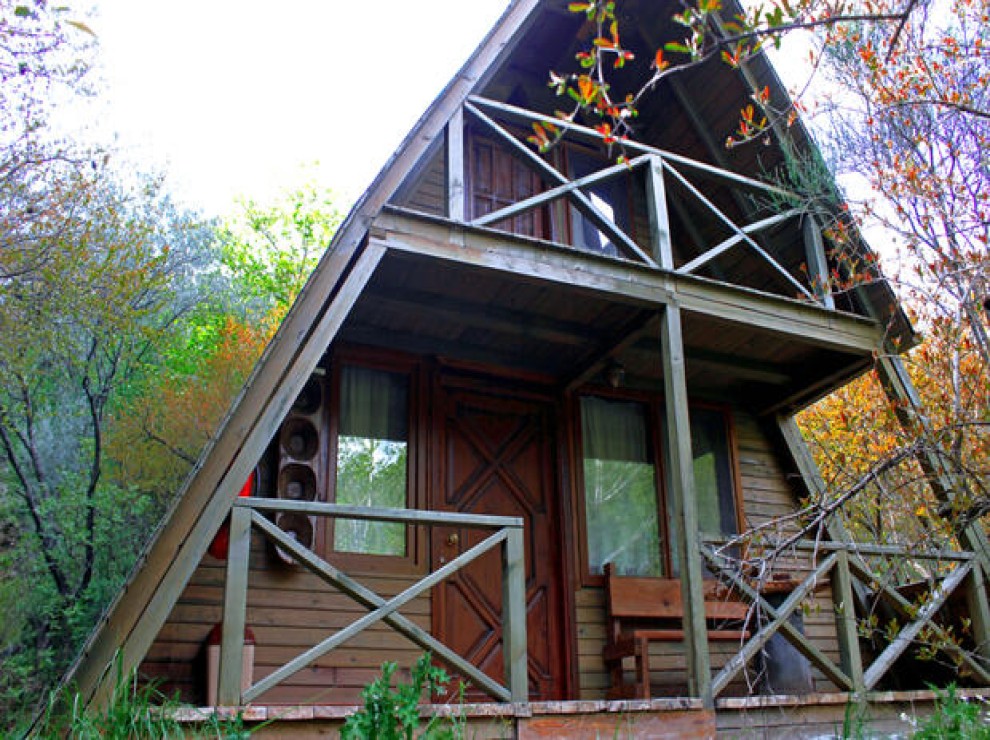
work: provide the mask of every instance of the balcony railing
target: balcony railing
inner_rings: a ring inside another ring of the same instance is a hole
[[[252,498],[238,498],[231,513],[230,543],[224,600],[218,702],[222,706],[243,706],[372,625],[382,621],[454,669],[499,701],[526,702],[528,693],[523,522],[521,518],[350,506],[323,503]],[[369,610],[368,613],[242,691],[242,657],[246,611],[251,528],[256,529],[283,551],[334,589],[344,593]],[[288,511],[317,516],[419,525],[459,526],[495,530],[491,535],[392,598],[384,598],[329,563],[282,531],[265,516],[264,512]],[[501,685],[400,613],[399,609],[493,548],[501,548],[503,600],[503,651],[507,685]]]
[[[627,259],[686,275],[693,274],[730,250],[747,249],[765,263],[803,298],[834,309],[835,304],[828,288],[828,270],[821,230],[816,219],[799,206],[803,199],[796,193],[734,172],[635,141],[623,141],[623,147],[631,156],[628,162],[610,165],[582,177],[569,178],[544,159],[500,122],[553,125],[567,138],[603,143],[604,135],[597,130],[501,102],[473,96],[464,104],[464,116],[455,116],[450,126],[463,126],[463,120],[469,116],[502,141],[549,184],[550,188],[532,196],[470,220],[471,225],[490,225],[547,205],[556,200],[567,200],[610,240]],[[587,189],[610,178],[624,176],[639,167],[646,170],[652,248],[645,250],[588,196]],[[702,207],[708,216],[728,231],[729,235],[717,243],[703,245],[697,255],[680,265],[675,266],[665,181],[675,183]],[[747,223],[738,223],[688,178],[687,172],[777,201],[795,204],[774,215]],[[791,221],[801,230],[805,251],[805,274],[800,281],[759,242],[760,235]],[[462,174],[453,176],[452,182],[464,182]],[[461,136],[450,136],[451,141],[463,141]]]
[[[778,606],[771,605],[764,597],[758,584],[740,574],[736,562],[719,554],[709,541],[700,547],[708,567],[741,598],[752,605],[753,635],[713,678],[712,687],[715,697],[726,688],[778,632],[840,690],[861,694],[873,690],[895,663],[925,630],[934,637],[938,647],[985,685],[990,685],[990,624],[985,581],[979,562],[971,552],[952,551],[922,552],[896,546],[802,541],[792,546],[795,552],[804,552],[815,566],[806,578],[793,586],[789,596]],[[788,620],[817,587],[830,582],[841,665],[835,663]],[[937,562],[941,577],[933,577],[920,603],[913,603],[867,563],[874,558]],[[855,605],[867,594],[873,605],[884,601],[900,619],[887,634],[887,646],[868,664],[860,650],[860,626]],[[963,585],[966,592],[974,650],[963,649],[958,638],[934,620],[951,595]]]

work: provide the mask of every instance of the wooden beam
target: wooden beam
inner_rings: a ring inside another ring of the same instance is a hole
[[[248,579],[251,537],[250,527],[251,515],[249,510],[236,509],[231,512],[230,519],[228,554],[224,592],[223,623],[221,642],[217,701],[219,706],[241,706],[242,674]]]
[[[327,583],[343,592],[367,608],[378,608],[386,604],[385,599],[325,561],[293,539],[285,536],[276,525],[257,513],[252,513],[252,523],[266,536],[279,543],[280,547],[290,553],[295,561],[301,564]],[[510,692],[410,620],[395,611],[384,617],[384,621],[421,648],[432,652],[435,656],[466,676],[499,701],[510,701]],[[263,682],[259,682],[243,694],[247,702],[261,693],[258,688]]]
[[[522,529],[525,521],[522,517],[499,516],[413,509],[402,509],[379,507],[372,507],[298,500],[247,497],[237,499],[233,508],[250,508],[258,511],[279,512],[296,512],[310,515],[334,517],[366,521],[392,522],[410,524],[425,524],[474,528],[511,528]]]
[[[832,575],[832,596],[842,669],[851,679],[854,691],[862,700],[866,687],[864,680],[862,658],[860,650],[856,609],[848,560],[848,553],[844,550],[837,552],[836,566]]]
[[[643,313],[627,323],[624,328],[616,332],[618,339],[605,345],[597,347],[591,352],[583,362],[576,363],[579,367],[572,375],[561,384],[564,393],[569,393],[589,382],[602,371],[609,360],[616,357],[634,344],[649,331],[656,326],[657,318],[656,314],[650,313]]]
[[[620,249],[649,266],[657,266],[651,257],[641,250],[632,239],[594,205],[589,197],[579,190],[571,190],[569,194],[581,212]],[[564,175],[542,159],[526,145],[477,108],[468,104],[464,107],[509,145],[538,172],[547,179],[560,185],[568,185],[569,181]]]
[[[523,534],[521,527],[509,531],[502,552],[503,617],[503,661],[507,683],[511,694],[511,701],[515,703],[524,703],[528,701],[528,682],[526,576]]]
[[[412,290],[390,286],[384,290],[373,294],[374,305],[407,313],[413,309],[421,316],[459,325],[574,347],[581,347],[601,339],[594,327],[576,322],[557,320],[540,316],[534,316],[532,312],[508,309],[485,303],[451,298],[437,293]]]
[[[681,593],[684,612],[684,648],[687,659],[688,679],[691,696],[701,699],[705,708],[714,708],[714,703],[705,612],[704,589],[699,552],[699,537],[690,422],[680,310],[675,302],[665,307],[660,317],[660,343],[664,381],[664,397],[667,431],[662,440],[669,487],[668,491],[675,523],[676,546],[680,568]]]
[[[737,244],[741,243],[750,235],[784,222],[800,214],[799,210],[794,209],[775,215],[747,225],[743,227],[737,227],[737,233],[733,236],[712,247],[678,269],[679,273],[690,273],[714,259]]]
[[[876,366],[877,374],[885,393],[890,400],[901,424],[909,434],[919,425],[933,439],[923,404],[899,356],[895,355],[882,355]],[[951,503],[956,497],[953,473],[947,469],[943,460],[934,450],[926,448],[917,458],[933,491],[940,502]],[[976,520],[964,528],[954,527],[965,548],[977,554],[984,577],[990,574],[990,541],[980,522]]]
[[[814,300],[814,296],[765,250],[738,226],[695,186],[668,163],[664,162],[664,167],[697,199],[701,202],[721,221],[738,235],[746,244],[769,264],[783,277],[802,294]]]
[[[686,348],[686,355],[689,368],[707,368],[730,375],[735,378],[749,380],[769,385],[783,386],[791,383],[795,379],[781,366],[770,363],[746,359],[738,356],[694,348]]]
[[[877,575],[860,559],[850,559],[850,570],[859,578],[876,587],[878,595],[886,600],[909,624],[919,618],[918,608]],[[982,662],[958,645],[956,636],[951,635],[936,622],[931,621],[928,626],[942,642],[939,647],[944,651],[957,657],[961,663],[966,663],[985,685],[990,685],[990,676]],[[974,559],[960,565],[952,575],[961,569],[971,571],[979,563]],[[946,583],[946,578],[935,591],[936,595]],[[959,584],[955,584],[950,590],[954,590]],[[925,603],[930,603],[931,597]]]
[[[647,189],[647,201],[650,223],[651,242],[653,246],[655,259],[662,269],[673,270],[674,264],[672,240],[663,171],[662,160],[656,155],[651,155],[649,161],[646,177]]]
[[[829,273],[822,235],[821,227],[813,214],[808,213],[804,216],[802,226],[808,276],[813,291],[820,301],[828,308],[835,308],[834,298],[829,288]]]
[[[371,240],[392,250],[500,272],[536,283],[557,283],[628,304],[657,308],[676,298],[683,310],[759,328],[809,344],[864,355],[871,355],[882,339],[881,329],[874,320],[742,287],[728,285],[696,276],[678,275],[624,261],[581,252],[561,246],[485,229],[454,225],[442,219],[390,208],[376,221]]]
[[[658,155],[666,162],[677,163],[696,170],[714,178],[726,180],[748,188],[776,194],[795,202],[803,200],[798,194],[773,185],[740,175],[734,172],[718,168],[706,163],[663,150],[632,140],[626,140],[622,144],[627,150],[640,153]],[[474,95],[468,99],[473,104],[496,112],[512,120],[528,123],[533,122],[550,123],[559,128],[591,141],[602,142],[605,137],[595,129],[542,114],[509,104],[491,100]]]
[[[842,690],[853,690],[853,684],[851,679],[795,627],[789,623],[788,618],[815,587],[816,583],[833,568],[837,560],[837,554],[833,553],[823,560],[819,565],[783,602],[780,607],[774,608],[739,575],[731,569],[719,569],[718,558],[706,547],[703,552],[710,566],[720,571],[721,577],[728,580],[734,588],[755,605],[759,614],[767,617],[769,621],[751,638],[747,641],[740,651],[728,661],[713,681],[713,686],[717,696],[778,631],[799,651]]]
[[[932,619],[958,585],[962,583],[971,570],[969,562],[960,565],[942,581],[922,607],[917,611],[913,622],[904,627],[887,647],[874,661],[864,675],[864,683],[867,689],[872,689],[910,645],[921,631]],[[877,581],[883,591],[889,596],[892,590],[882,582]],[[867,572],[859,574],[872,580],[877,580],[872,573]],[[856,569],[856,564],[851,562],[850,567]],[[984,670],[984,681],[987,675]]]
[[[528,211],[573,193],[581,188],[606,180],[619,174],[627,173],[646,162],[648,158],[644,156],[633,160],[628,163],[613,165],[575,180],[571,180],[562,185],[546,190],[500,209],[480,216],[472,220],[471,224],[475,226],[486,226]]]
[[[459,107],[452,115],[446,126],[446,163],[447,215],[451,220],[461,222],[465,221],[465,206],[466,190],[464,134],[464,124],[463,107]]]
[[[271,673],[252,687],[246,694],[253,698],[259,696],[366,629],[394,614],[402,607],[423,593],[433,588],[458,570],[505,541],[507,534],[506,530],[501,530],[491,535],[395,596],[386,600],[379,606],[291,660]],[[281,547],[296,541],[286,535],[275,537],[276,544]],[[265,533],[272,537],[277,526]],[[522,656],[525,660],[525,649]]]
[[[977,561],[973,566],[966,585],[967,612],[971,623],[971,630],[975,643],[976,653],[982,658],[982,662],[990,669],[990,604],[988,598],[985,578],[980,565]]]

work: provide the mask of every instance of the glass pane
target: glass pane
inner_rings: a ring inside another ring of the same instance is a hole
[[[622,231],[629,233],[629,190],[628,177],[621,174],[586,187],[583,191],[599,211]],[[574,246],[612,256],[617,256],[620,250],[583,214],[572,206],[571,213],[572,238]],[[571,147],[567,152],[569,175],[573,178],[579,178],[610,166],[609,161]]]
[[[355,367],[343,367],[341,373],[336,489],[336,502],[342,504],[395,508],[407,508],[408,394],[407,376],[400,374]],[[406,554],[406,528],[404,524],[337,519],[334,524],[334,550],[342,552],[402,556]]]
[[[589,563],[591,573],[602,573],[604,563],[613,562],[619,574],[662,576],[655,469],[648,441],[646,414],[643,406],[636,403],[586,397],[581,400],[586,525]]]
[[[732,477],[725,417],[720,411],[708,409],[691,409],[692,444],[699,527],[701,534],[716,537],[737,534],[737,523],[733,482]]]

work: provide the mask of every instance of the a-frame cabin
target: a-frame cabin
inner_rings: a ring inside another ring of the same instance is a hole
[[[618,165],[594,129],[575,124],[549,153],[539,155],[525,139],[532,123],[551,117],[560,104],[546,84],[548,70],[569,70],[588,29],[558,0],[515,0],[474,55],[425,114],[347,218],[125,588],[91,638],[69,677],[89,700],[104,700],[118,659],[195,705],[206,705],[208,641],[218,634],[217,705],[249,706],[249,717],[338,718],[387,659],[409,667],[424,649],[470,681],[476,719],[500,717],[513,732],[704,735],[723,729],[794,733],[780,707],[802,714],[811,733],[833,728],[851,698],[868,703],[877,718],[896,715],[911,696],[889,691],[925,688],[919,672],[901,670],[915,637],[954,592],[967,595],[974,651],[958,654],[971,685],[987,685],[983,533],[963,533],[964,552],[950,554],[929,608],[914,611],[872,576],[870,557],[904,557],[895,547],[850,547],[836,530],[812,552],[795,545],[768,583],[718,570],[710,545],[790,512],[822,486],[792,418],[798,410],[874,366],[906,405],[915,399],[892,349],[911,345],[912,331],[883,280],[833,295],[822,277],[841,269],[814,217],[765,181],[785,160],[777,135],[789,137],[798,152],[810,146],[800,125],[768,135],[766,144],[728,149],[721,145],[754,89],[767,88],[779,104],[787,94],[762,56],[736,71],[714,61],[669,78],[645,99],[627,164]],[[619,4],[625,42],[638,56],[621,77],[632,87],[644,78],[654,50],[673,37],[674,3],[627,0]],[[908,626],[887,644],[860,644],[854,616],[876,589]],[[646,609],[633,625],[655,632],[643,643],[611,630]],[[228,527],[229,546],[216,547],[220,526]],[[255,643],[241,660],[246,625]],[[249,479],[252,497],[237,497]]]

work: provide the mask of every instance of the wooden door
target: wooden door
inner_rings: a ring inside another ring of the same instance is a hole
[[[438,393],[439,456],[433,503],[436,509],[476,514],[515,516],[524,518],[529,691],[532,700],[562,699],[564,684],[563,656],[564,636],[561,621],[560,550],[554,510],[553,446],[550,426],[552,406],[543,402],[482,394],[476,391],[445,389]],[[499,682],[504,682],[502,646],[502,590],[500,553],[496,548],[438,586],[434,593],[433,624],[435,636]],[[488,536],[491,531],[463,528],[435,528],[431,545],[434,569]],[[472,701],[491,700],[475,689],[468,694]]]

